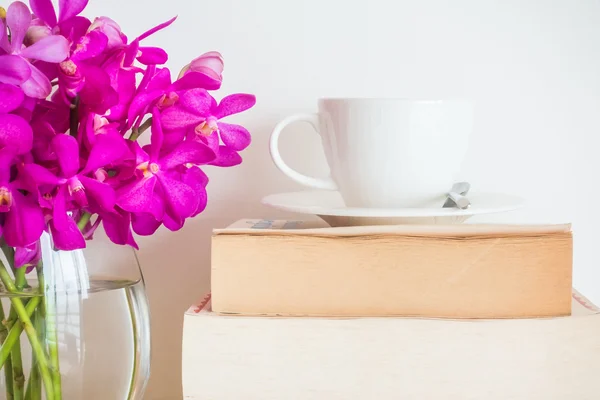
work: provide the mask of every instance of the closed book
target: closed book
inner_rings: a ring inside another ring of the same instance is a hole
[[[213,311],[222,314],[308,316],[412,316],[454,318],[519,318],[569,315],[571,310],[572,266],[572,234],[570,225],[489,225],[485,224],[384,226],[332,228],[319,221],[242,220],[225,229],[215,230],[212,237],[211,289]]]
[[[576,292],[572,292],[572,315],[563,317],[512,319],[435,319],[386,317],[368,318],[280,317],[230,316],[213,313],[209,296],[199,305],[190,308],[184,318],[182,367],[184,396],[189,400],[362,400],[367,399],[390,400],[597,400],[600,395],[600,310]]]

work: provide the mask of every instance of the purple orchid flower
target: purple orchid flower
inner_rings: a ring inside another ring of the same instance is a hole
[[[179,77],[180,78],[188,74],[198,73],[204,75],[210,83],[204,88],[209,89],[213,87],[216,89],[220,88],[222,81],[222,74],[224,67],[224,63],[222,55],[218,52],[212,51],[203,54],[195,59],[181,70]]]
[[[79,144],[74,137],[63,134],[58,134],[51,140],[51,146],[57,157],[59,177],[37,164],[26,164],[21,168],[42,191],[42,199],[48,198],[52,199],[45,207],[53,209],[52,218],[49,223],[52,232],[56,247],[63,250],[70,250],[85,247],[84,238],[73,218],[69,217],[67,213],[74,209],[90,209],[95,212],[99,211],[108,212],[114,211],[116,197],[113,187],[90,176],[98,169],[121,159],[129,152],[123,138],[118,141],[113,137],[106,136],[97,140],[90,153],[84,167],[80,168],[80,155]]]
[[[41,245],[39,240],[28,246],[20,247],[15,248],[14,260],[14,264],[16,268],[21,268],[25,267],[27,272],[29,272],[38,264],[42,257],[41,250]]]
[[[255,96],[242,94],[227,96],[218,104],[206,91],[221,88],[224,60],[219,52],[204,53],[183,68],[177,80],[172,82],[170,70],[158,67],[168,60],[167,52],[161,48],[142,45],[144,39],[170,25],[174,18],[146,31],[130,42],[115,20],[101,16],[92,21],[78,14],[86,7],[88,0],[58,0],[58,13],[50,0],[30,0],[31,10],[21,1],[14,1],[7,10],[0,8],[0,167],[0,240],[15,248],[17,265],[31,269],[39,259],[39,238],[44,230],[50,231],[55,248],[66,250],[82,248],[101,225],[112,242],[137,248],[132,232],[142,235],[152,234],[161,224],[171,230],[181,229],[186,219],[202,212],[206,208],[208,179],[200,165],[232,166],[242,162],[239,152],[250,144],[250,135],[245,128],[223,122],[224,117],[246,110],[255,104]],[[140,127],[149,113],[152,117],[150,145],[142,147],[135,141],[141,132]],[[134,129],[129,140],[123,139],[129,129]],[[84,226],[77,225],[85,215]]]
[[[18,181],[11,180],[12,165],[16,155],[13,147],[0,150],[0,225],[2,225],[2,235],[5,241],[9,246],[16,247],[25,247],[30,245],[39,239],[45,227],[44,218],[42,211],[35,201],[32,195],[23,193],[23,188]]]
[[[19,56],[24,60],[36,60],[53,63],[57,63],[66,59],[69,53],[69,43],[63,36],[53,35],[45,37],[28,47],[22,47],[25,37],[32,20],[31,12],[23,2],[15,1],[7,8],[6,22],[11,33],[10,44],[5,32],[6,28],[0,19],[0,29],[3,33],[0,39],[0,46],[4,52],[13,55]],[[47,76],[32,63],[26,62],[29,72],[28,78],[20,84],[24,92],[28,96],[36,98],[45,98],[51,93],[51,84]],[[5,68],[10,69],[9,76],[23,76],[23,63],[12,64]],[[0,80],[9,83],[0,76]]]
[[[147,234],[157,227],[161,220],[168,229],[174,230],[183,227],[184,220],[194,214],[199,207],[200,199],[194,188],[178,179],[178,168],[187,164],[205,164],[214,160],[215,154],[209,147],[200,143],[191,141],[183,141],[171,151],[165,155],[160,155],[164,137],[161,125],[159,111],[156,107],[152,112],[153,118],[151,144],[143,149],[136,142],[132,142],[132,148],[136,155],[136,173],[134,178],[117,190],[117,205],[126,211],[137,214],[133,226],[135,232],[139,234]]]
[[[36,16],[43,20],[49,27],[54,28],[76,16],[84,10],[88,3],[88,0],[59,0],[59,15],[57,20],[57,18],[54,7],[51,0],[30,0],[31,7]]]
[[[256,104],[255,96],[248,94],[234,94],[223,98],[219,104],[205,89],[191,89],[182,94],[174,105],[163,110],[161,117],[164,129],[181,135],[193,128],[193,135],[204,142],[211,136],[211,142],[214,146],[215,139],[212,135],[216,132],[225,146],[235,151],[240,151],[244,149],[250,144],[251,138],[250,133],[242,126],[222,122],[221,118],[247,110]]]
[[[99,218],[103,225],[105,231],[108,237],[113,243],[121,245],[128,245],[138,250],[138,246],[134,239],[131,227],[131,214],[117,207],[116,208],[115,212],[108,213],[101,211],[99,214]]]
[[[8,113],[15,111],[20,106],[24,99],[24,95],[22,90],[16,86],[0,83],[0,149],[9,148],[17,155],[26,153],[31,150],[33,141],[33,132],[31,127],[27,121],[20,116]]]

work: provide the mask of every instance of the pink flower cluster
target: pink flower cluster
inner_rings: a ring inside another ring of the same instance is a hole
[[[247,110],[255,104],[255,96],[248,94],[232,94],[217,102],[208,91],[221,88],[223,60],[218,52],[209,52],[195,59],[172,81],[170,70],[162,66],[169,56],[162,48],[143,46],[144,39],[171,24],[174,18],[129,41],[116,22],[104,16],[91,21],[79,15],[87,4],[87,0],[60,0],[58,16],[50,0],[30,0],[30,8],[22,2],[13,2],[6,11],[0,7],[0,241],[16,249],[16,265],[31,265],[39,255],[39,239],[44,231],[50,232],[56,248],[64,250],[82,248],[100,224],[114,243],[136,246],[132,231],[140,235],[151,235],[162,225],[171,230],[180,230],[186,219],[203,212],[207,201],[206,185],[209,180],[199,166],[208,165],[227,167],[241,163],[240,152],[250,144],[250,134],[244,127],[223,122],[227,116]],[[151,133],[149,145],[141,146],[136,140],[147,128]]]

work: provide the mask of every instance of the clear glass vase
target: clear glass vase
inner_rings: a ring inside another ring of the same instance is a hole
[[[87,249],[71,251],[55,251],[50,235],[44,234],[40,241],[41,261],[35,265],[14,268],[14,250],[3,244],[0,258],[1,301],[0,352],[0,399],[31,400],[102,400],[141,399],[149,376],[150,358],[150,332],[148,308],[143,279],[134,249],[115,245],[98,233],[97,237],[87,243]]]

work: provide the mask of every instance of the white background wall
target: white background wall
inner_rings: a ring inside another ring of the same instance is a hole
[[[177,233],[161,231],[155,236],[141,240],[141,259],[148,286],[153,322],[153,373],[146,400],[180,399],[180,340],[183,311],[209,289],[209,245],[211,228],[221,227],[241,217],[280,216],[258,204],[265,194],[300,189],[280,174],[270,162],[266,142],[274,124],[289,113],[315,110],[315,98],[322,96],[472,97],[477,103],[476,125],[463,174],[476,190],[506,191],[524,196],[529,202],[529,208],[493,220],[560,222],[573,221],[575,237],[575,285],[595,301],[600,302],[600,264],[598,258],[600,207],[599,179],[600,91],[600,3],[595,0],[560,1],[488,0],[433,1],[321,0],[285,1],[267,0],[169,1],[117,0],[91,0],[86,16],[108,15],[118,21],[130,38],[177,13],[180,19],[170,28],[149,39],[146,44],[163,46],[171,54],[169,65],[174,72],[194,57],[208,50],[221,50],[226,62],[224,86],[218,96],[237,91],[255,93],[259,102],[252,111],[231,120],[246,124],[254,135],[253,145],[244,153],[245,163],[236,169],[207,169],[212,180],[209,186],[209,205],[206,212]],[[301,125],[290,128],[281,146],[291,164],[305,172],[322,175],[327,171],[317,136]]]

